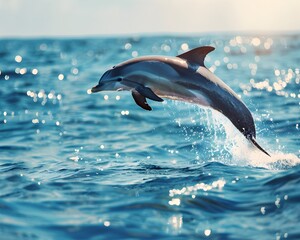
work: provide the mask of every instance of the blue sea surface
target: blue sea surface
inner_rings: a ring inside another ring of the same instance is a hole
[[[300,34],[259,35],[247,34],[239,36],[227,34],[214,34],[194,36],[116,37],[65,39],[0,39],[0,240],[20,239],[227,239],[300,239]],[[150,55],[175,56],[188,50],[203,45],[215,46],[216,50],[208,55],[205,62],[206,66],[235,91],[249,108],[255,119],[258,143],[271,154],[271,158],[255,149],[221,113],[183,102],[167,100],[162,103],[148,101],[154,111],[145,111],[135,104],[129,92],[103,92],[90,95],[88,90],[95,85],[105,71],[118,63],[137,56]]]

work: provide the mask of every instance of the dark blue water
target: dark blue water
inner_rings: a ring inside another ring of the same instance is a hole
[[[241,36],[219,35],[188,37],[139,37],[125,38],[0,40],[0,200],[0,239],[224,239],[300,239],[300,54],[300,35]],[[136,56],[149,55],[177,55],[183,51],[202,45],[211,45],[217,48],[206,58],[206,66],[240,95],[253,114],[257,129],[257,140],[272,156],[271,158],[253,149],[239,132],[221,114],[186,103],[167,101],[163,103],[149,102],[154,111],[148,112],[136,106],[129,92],[107,92],[89,95],[87,90],[96,84],[105,70],[120,62]]]

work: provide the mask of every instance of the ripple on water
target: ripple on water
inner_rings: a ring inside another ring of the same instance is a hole
[[[208,36],[178,37],[173,36],[78,39],[44,39],[0,40],[0,134],[0,189],[0,228],[3,239],[182,239],[248,239],[251,235],[260,239],[300,239],[300,234],[294,223],[299,221],[299,173],[299,93],[300,75],[298,63],[300,36],[283,35],[265,36],[248,34],[244,36]],[[145,111],[136,106],[129,92],[89,94],[87,90],[96,84],[104,71],[120,62],[132,57],[152,54],[174,56],[200,45],[209,45],[217,47],[206,59],[206,65],[238,94],[250,109],[256,122],[257,140],[271,155],[271,158],[253,149],[239,132],[221,114],[189,104],[172,101],[161,103],[149,101],[154,111]]]

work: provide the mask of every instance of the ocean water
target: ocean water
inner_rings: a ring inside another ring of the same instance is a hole
[[[215,34],[194,36],[174,36],[60,39],[4,39],[0,40],[0,226],[1,239],[232,239],[300,239],[300,35],[235,35]],[[162,103],[148,101],[154,111],[145,111],[135,104],[129,92],[104,92],[88,95],[88,90],[96,84],[103,73],[113,65],[136,56],[151,55],[175,56],[185,51],[203,45],[212,45],[217,49],[206,57],[206,66],[239,94],[252,113],[255,120],[259,144],[270,153],[269,157],[251,147],[244,138],[225,117],[216,112],[193,105],[169,100]]]

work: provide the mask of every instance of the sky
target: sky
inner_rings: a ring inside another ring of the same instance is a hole
[[[184,34],[228,32],[257,32],[261,33],[280,32],[300,32],[300,0],[0,0],[0,37],[33,37],[56,36],[97,36],[106,35],[155,34],[167,33]]]

